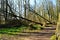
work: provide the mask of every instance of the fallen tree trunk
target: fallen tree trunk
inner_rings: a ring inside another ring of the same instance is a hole
[[[50,24],[54,24],[53,23],[42,16],[37,13],[36,11],[31,8],[31,10],[30,11],[39,16],[50,23]]]

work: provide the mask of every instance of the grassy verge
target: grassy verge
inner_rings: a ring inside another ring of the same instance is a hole
[[[17,27],[7,28],[0,28],[0,34],[19,34],[25,31],[26,32],[38,32],[42,29],[44,28],[38,25],[33,25],[32,27],[24,26]],[[31,27],[32,30],[30,30]]]
[[[0,34],[18,34],[24,30],[28,28],[24,26],[20,26],[22,27],[18,27],[6,28],[1,28],[0,30]]]

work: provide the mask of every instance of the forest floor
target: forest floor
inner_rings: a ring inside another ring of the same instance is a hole
[[[0,34],[0,40],[50,40],[51,36],[55,34],[55,26],[53,27],[46,27],[42,30],[39,32],[25,32],[18,34],[14,35],[4,34]]]

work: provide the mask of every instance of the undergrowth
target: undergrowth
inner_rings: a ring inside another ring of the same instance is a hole
[[[29,30],[31,28],[33,30],[39,30],[43,29],[43,27],[39,25],[35,25],[31,26],[32,27],[21,25],[23,26],[18,27],[14,27],[8,28],[0,28],[0,34],[17,34],[21,33],[25,30]]]
[[[52,35],[54,36],[51,36],[50,40],[56,40],[56,35]]]

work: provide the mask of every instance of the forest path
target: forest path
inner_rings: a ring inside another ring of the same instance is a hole
[[[0,37],[0,40],[50,40],[50,37],[55,34],[55,28],[56,30],[55,26],[51,27],[46,27],[42,30],[39,32],[23,32],[22,34],[18,34],[13,36],[10,36],[4,35]]]

